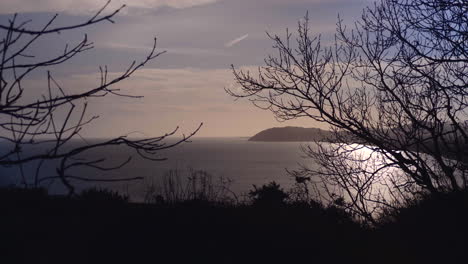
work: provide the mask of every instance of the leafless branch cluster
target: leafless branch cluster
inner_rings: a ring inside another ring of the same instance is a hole
[[[259,107],[272,111],[278,119],[285,120],[305,117],[316,121],[329,124],[333,131],[332,145],[323,143],[303,150],[321,166],[312,168],[304,167],[301,172],[307,175],[319,176],[329,198],[345,198],[349,208],[368,219],[372,219],[379,210],[399,205],[408,199],[421,194],[463,190],[467,187],[468,143],[467,128],[468,48],[468,0],[384,0],[364,10],[361,18],[350,30],[339,18],[334,43],[322,45],[320,36],[311,36],[308,16],[299,22],[297,38],[287,31],[285,39],[275,35],[270,36],[278,53],[274,56],[269,56],[255,74],[233,68],[234,75],[242,90],[227,90],[230,95],[237,97],[246,97]]]
[[[72,194],[75,190],[71,181],[117,181],[139,179],[139,177],[132,177],[125,179],[103,179],[83,177],[82,175],[73,175],[73,169],[77,167],[88,167],[100,170],[118,169],[131,161],[131,155],[124,162],[108,167],[104,165],[105,158],[91,159],[84,158],[84,154],[106,146],[123,145],[135,150],[138,155],[145,159],[160,160],[157,154],[160,150],[169,148],[186,141],[197,132],[200,127],[188,136],[170,144],[164,143],[166,138],[176,133],[177,129],[162,136],[142,139],[133,139],[128,136],[123,136],[101,142],[93,143],[85,142],[77,147],[69,148],[73,139],[81,138],[80,134],[83,129],[97,120],[98,116],[88,116],[87,112],[89,99],[112,95],[124,97],[139,97],[131,94],[124,94],[114,86],[127,78],[163,53],[156,51],[156,37],[147,57],[140,61],[134,61],[118,76],[110,76],[106,67],[100,67],[100,82],[95,86],[83,90],[67,92],[48,70],[50,66],[64,63],[84,52],[93,48],[93,44],[86,35],[76,44],[65,46],[62,52],[50,58],[43,59],[35,57],[29,53],[35,43],[52,35],[67,31],[88,27],[94,24],[107,21],[114,23],[113,19],[125,6],[106,14],[110,0],[88,20],[74,25],[59,27],[53,27],[58,15],[54,16],[37,31],[28,28],[32,21],[20,22],[16,13],[9,21],[8,25],[0,25],[2,39],[0,41],[0,137],[2,145],[0,160],[0,166],[19,166],[21,173],[21,185],[26,186],[38,186],[47,181],[60,180]],[[47,90],[40,95],[38,89],[25,84],[28,77],[40,70],[47,70]],[[41,175],[41,167],[50,160],[58,163],[55,175]],[[34,178],[23,172],[23,165],[31,162],[37,164]]]

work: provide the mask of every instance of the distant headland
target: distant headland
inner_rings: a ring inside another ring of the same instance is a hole
[[[328,141],[332,133],[329,131],[317,128],[313,128],[293,127],[289,126],[287,127],[280,127],[270,128],[262,131],[258,133],[249,139],[249,141],[274,142],[296,142],[319,141]]]

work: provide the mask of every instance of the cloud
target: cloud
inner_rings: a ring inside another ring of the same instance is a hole
[[[173,47],[166,48],[162,47],[157,50],[166,52],[170,54],[187,55],[207,55],[226,56],[225,52],[221,50],[186,47],[181,47],[171,48]],[[100,45],[95,45],[96,47],[101,48],[106,48],[120,50],[132,50],[140,52],[141,51],[149,51],[152,47],[148,45],[132,45],[112,42],[108,42]]]
[[[228,48],[233,46],[246,39],[249,35],[250,34],[246,34],[229,42],[225,44],[225,48],[226,47]]]
[[[74,14],[90,14],[95,12],[105,5],[108,0],[2,0],[0,3],[0,13],[6,14],[13,13],[53,12],[64,12]],[[113,10],[123,5],[124,4],[128,6],[127,10],[132,8],[141,9],[154,9],[165,6],[178,9],[213,3],[218,0],[113,0],[107,10]]]

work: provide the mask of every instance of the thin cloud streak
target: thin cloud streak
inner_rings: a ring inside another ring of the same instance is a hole
[[[248,38],[249,34],[246,34],[229,42],[224,45],[226,46],[224,47],[229,48],[235,45]]]

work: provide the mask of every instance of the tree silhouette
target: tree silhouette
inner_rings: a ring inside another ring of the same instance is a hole
[[[322,187],[322,196],[333,201],[343,197],[348,209],[372,221],[383,208],[393,208],[425,193],[435,194],[466,189],[468,176],[467,134],[468,42],[468,0],[384,0],[379,3],[367,8],[350,31],[339,17],[334,43],[323,45],[320,36],[310,36],[308,16],[299,22],[297,38],[287,31],[285,38],[269,34],[278,55],[267,57],[264,65],[255,73],[233,68],[234,75],[241,89],[226,90],[231,96],[247,98],[260,108],[272,111],[279,120],[305,118],[329,125],[333,132],[332,145],[318,142],[316,146],[304,148],[305,153],[318,163],[319,167],[304,167],[297,173],[307,176],[320,176]]]
[[[139,96],[122,92],[114,86],[124,80],[151,61],[165,52],[156,52],[156,38],[147,56],[142,61],[134,61],[118,76],[110,77],[107,67],[100,67],[100,82],[94,87],[67,92],[53,76],[51,72],[47,71],[47,90],[38,95],[37,88],[28,86],[24,83],[30,76],[39,70],[64,63],[93,47],[86,34],[77,44],[67,45],[54,57],[42,59],[29,54],[35,43],[52,35],[89,27],[95,24],[108,21],[114,23],[113,19],[125,6],[111,12],[107,12],[109,1],[88,20],[81,23],[60,27],[54,27],[57,15],[54,16],[38,30],[28,28],[32,21],[20,22],[17,15],[13,15],[8,24],[0,26],[2,34],[0,53],[0,136],[2,143],[0,166],[19,166],[21,173],[21,184],[25,187],[37,187],[55,180],[60,180],[63,185],[67,187],[70,194],[74,193],[73,181],[123,181],[141,179],[134,177],[119,179],[105,179],[74,175],[72,168],[85,167],[101,170],[111,170],[120,168],[132,160],[131,154],[125,161],[109,166],[104,158],[89,158],[87,154],[98,148],[109,146],[122,145],[133,149],[137,155],[145,159],[157,161],[163,159],[156,154],[161,150],[173,147],[186,141],[198,131],[200,127],[187,136],[170,144],[165,142],[166,138],[176,133],[178,128],[162,136],[137,139],[133,139],[128,136],[122,136],[98,142],[87,142],[79,146],[70,147],[71,140],[81,137],[80,133],[85,127],[97,121],[98,116],[89,116],[87,112],[89,99],[107,96],[114,96],[135,98]],[[56,162],[56,175],[41,175],[41,168],[48,162]],[[35,164],[35,174],[32,178],[25,173],[23,166],[28,163]]]

